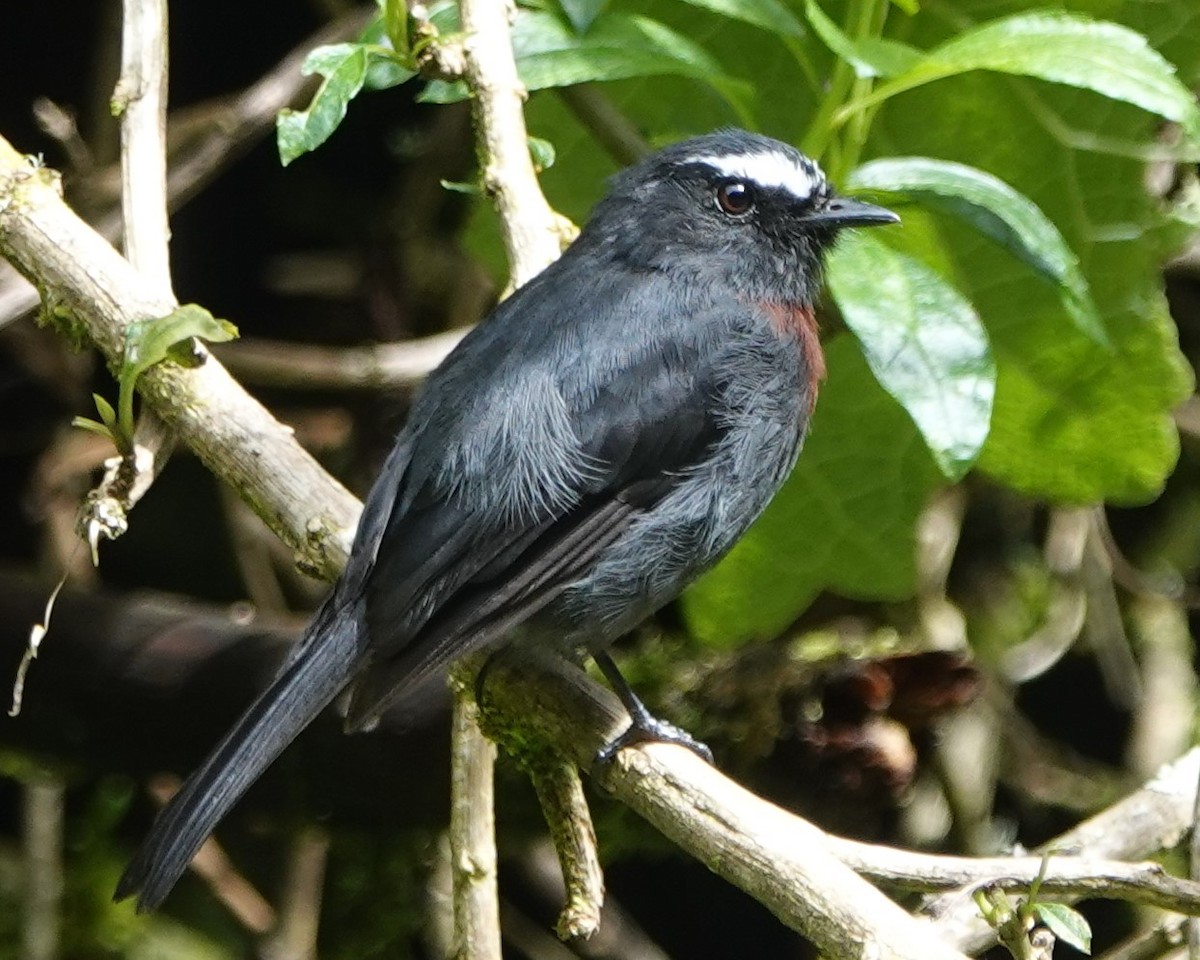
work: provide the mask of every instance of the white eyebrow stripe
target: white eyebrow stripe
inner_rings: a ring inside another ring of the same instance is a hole
[[[726,154],[695,156],[689,157],[684,161],[704,164],[727,176],[747,180],[768,188],[782,188],[802,200],[809,199],[824,181],[824,175],[814,163],[809,170],[796,163],[792,158],[784,154],[772,151],[743,154]]]

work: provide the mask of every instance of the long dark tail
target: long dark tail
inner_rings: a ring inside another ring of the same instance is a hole
[[[326,707],[349,682],[358,666],[361,617],[358,603],[336,607],[332,597],[313,620],[293,657],[159,814],[146,840],[120,880],[114,898],[119,900],[138,893],[138,911],[153,910],[164,900],[206,838],[247,789],[308,724]]]

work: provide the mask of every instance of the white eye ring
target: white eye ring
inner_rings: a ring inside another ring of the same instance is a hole
[[[717,186],[715,193],[715,199],[720,210],[728,215],[738,217],[749,213],[754,206],[755,198],[753,188],[743,180],[726,180]]]

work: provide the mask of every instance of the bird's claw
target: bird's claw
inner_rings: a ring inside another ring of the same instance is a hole
[[[639,722],[635,721],[622,733],[603,746],[597,753],[597,762],[604,765],[611,763],[619,751],[625,747],[647,742],[657,742],[672,743],[687,748],[709,764],[713,764],[714,760],[713,755],[709,747],[681,728],[667,721],[651,717]]]

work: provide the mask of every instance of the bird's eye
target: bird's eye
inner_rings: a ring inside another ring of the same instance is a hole
[[[732,216],[740,216],[749,212],[754,204],[754,192],[750,185],[742,181],[731,180],[723,182],[717,187],[715,196],[719,208],[725,213]]]

